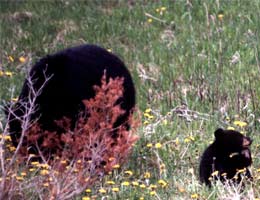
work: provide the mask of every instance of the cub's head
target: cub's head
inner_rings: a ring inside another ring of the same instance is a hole
[[[220,128],[215,131],[215,142],[214,142],[217,147],[217,149],[218,151],[230,156],[231,157],[237,155],[235,154],[240,154],[240,156],[245,156],[243,157],[247,158],[251,159],[250,150],[251,149],[249,149],[252,142],[251,138],[246,136],[245,136],[239,132],[234,130],[224,130]]]

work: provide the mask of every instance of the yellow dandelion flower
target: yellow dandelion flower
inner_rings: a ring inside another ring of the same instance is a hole
[[[155,145],[155,149],[156,147],[157,149],[162,147],[162,144],[160,143],[156,143]]]
[[[146,21],[149,23],[152,23],[153,19],[152,21],[152,18],[150,18]]]
[[[126,170],[124,173],[130,176],[134,175],[132,174],[134,173],[130,170]]]
[[[16,147],[12,146],[10,146],[9,149],[12,153],[13,152],[16,150]]]
[[[91,193],[92,191],[92,190],[88,188],[88,189],[85,190],[86,193]]]
[[[145,172],[144,174],[144,178],[149,179],[151,176],[150,172]]]
[[[260,168],[259,168],[255,171],[260,172]]]
[[[8,71],[4,73],[6,74],[5,75],[10,77],[13,76],[13,72]]]
[[[29,168],[29,172],[32,172],[36,170],[36,168]]]
[[[19,60],[22,64],[23,63],[26,61],[26,58],[22,56],[20,58],[19,56]]]
[[[149,123],[150,122],[146,120],[142,123],[145,125],[148,125]]]
[[[179,138],[177,137],[174,141],[177,146],[179,143]]]
[[[26,176],[27,175],[26,172],[21,172],[21,176]]]
[[[215,171],[210,175],[213,176],[217,176],[219,173],[219,171],[215,170],[217,171]]]
[[[227,130],[235,130],[235,128],[231,126],[229,126],[228,125]]]
[[[82,163],[82,160],[77,160],[78,165],[79,164]]]
[[[82,200],[91,200],[91,198],[86,196],[82,197]]]
[[[146,186],[145,184],[140,184],[139,187],[143,189],[147,187]]]
[[[191,141],[190,138],[185,138],[184,141],[185,143],[189,143]]]
[[[153,110],[151,108],[147,108],[144,112],[147,113],[149,113]]]
[[[11,136],[9,135],[5,135],[4,138],[5,140],[10,141],[11,141]]]
[[[192,136],[189,136],[189,138],[192,142],[193,141],[196,139]]]
[[[40,174],[43,175],[48,175],[49,173],[49,171],[45,169],[44,169],[40,171]]]
[[[227,176],[227,173],[225,172],[220,175],[223,177]]]
[[[12,62],[14,62],[14,58],[12,56],[8,56],[8,59]]]
[[[67,160],[63,160],[62,159],[61,164],[66,164],[67,162]]]
[[[104,188],[100,188],[102,189],[99,189],[99,193],[104,194],[107,192]]]
[[[115,185],[115,182],[113,181],[106,181],[106,184],[111,185]]]
[[[40,163],[38,161],[34,161],[30,163],[32,164],[30,165],[39,166],[40,166]]]
[[[16,178],[15,176],[16,180],[21,181],[25,179],[21,176],[16,176]]]
[[[114,157],[110,157],[108,160],[111,162],[115,160],[115,158]]]
[[[125,181],[120,184],[124,186],[129,186],[131,184],[127,181]]]
[[[244,127],[247,126],[247,123],[242,121],[237,121],[239,120],[235,121],[234,120],[233,124],[240,127]]]
[[[237,170],[238,173],[244,173],[246,170],[246,168],[241,169]]]
[[[117,169],[121,167],[120,166],[119,164],[115,164],[114,166],[113,164],[113,169]]]
[[[16,102],[18,101],[18,98],[11,98],[11,101]]]
[[[220,21],[222,21],[224,17],[224,14],[218,14],[218,16],[217,16]]]
[[[156,195],[156,192],[155,191],[151,191],[150,194],[152,196]]]
[[[162,11],[166,11],[166,7],[161,7],[160,11],[161,10]]]
[[[156,12],[160,12],[160,9],[158,8],[157,7]]]
[[[138,186],[140,184],[136,181],[132,181],[132,185],[134,186]]]
[[[167,182],[161,179],[159,181],[158,179],[158,184],[162,186],[160,187],[164,187],[163,188],[167,186]]]
[[[153,190],[157,188],[157,186],[153,184],[152,183],[149,187],[149,189]]]
[[[112,190],[114,192],[119,192],[119,188],[117,187],[113,187]]]
[[[198,199],[199,197],[200,196],[196,193],[195,193],[191,195],[191,198],[194,199]]]
[[[152,143],[149,143],[145,146],[150,148],[154,145]]]
[[[47,182],[43,183],[44,188],[45,187],[48,187],[50,185],[48,184],[50,183]]]
[[[3,76],[4,74],[4,72],[0,70],[0,76]]]

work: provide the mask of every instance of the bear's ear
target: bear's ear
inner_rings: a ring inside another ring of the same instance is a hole
[[[224,132],[225,131],[221,128],[218,128],[215,132],[214,134],[216,139],[217,138],[220,137]]]

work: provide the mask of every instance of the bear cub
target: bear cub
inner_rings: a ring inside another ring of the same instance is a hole
[[[205,150],[201,158],[199,170],[200,181],[208,186],[211,186],[211,180],[215,178],[214,174],[217,176],[215,177],[223,182],[230,179],[235,183],[241,183],[242,177],[238,170],[245,169],[245,176],[250,179],[252,178],[251,174],[248,168],[252,163],[251,153],[250,148],[252,141],[250,138],[243,135],[240,132],[232,130],[224,130],[220,128],[214,132],[215,137],[215,141]]]

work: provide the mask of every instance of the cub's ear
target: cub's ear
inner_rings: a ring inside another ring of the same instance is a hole
[[[224,132],[225,131],[221,128],[218,128],[215,132],[214,134],[216,139],[217,138],[220,137]]]

